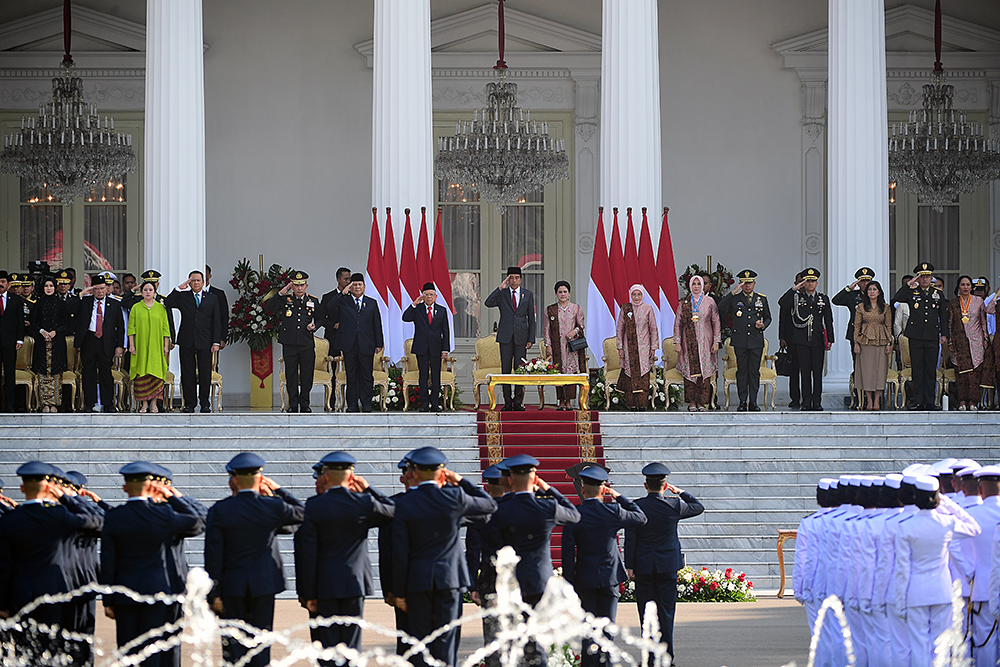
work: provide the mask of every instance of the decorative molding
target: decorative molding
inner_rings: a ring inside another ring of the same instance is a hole
[[[73,33],[78,36],[117,46],[120,50],[131,51],[145,51],[146,37],[146,25],[126,20],[116,16],[75,4],[72,10]],[[22,50],[26,47],[43,40],[48,40],[63,33],[63,22],[62,7],[58,7],[0,25],[0,51]]]
[[[992,247],[995,252],[1000,252],[1000,232],[994,232],[992,239]]]
[[[145,68],[128,68],[120,69],[98,68],[74,68],[73,74],[86,80],[116,78],[132,78],[145,79]],[[0,68],[0,80],[5,79],[50,79],[63,76],[64,70],[60,68],[32,68],[10,69]]]
[[[808,255],[818,255],[822,253],[823,247],[823,238],[822,234],[816,233],[810,233],[805,235],[804,240],[804,246],[805,250]]]
[[[584,232],[579,234],[578,235],[578,252],[585,254],[590,254],[593,252],[595,244],[595,237],[594,233]]]
[[[145,101],[145,85],[140,81],[138,85],[131,81],[126,82],[106,82],[101,85],[85,86],[84,98],[103,107],[109,104],[118,109],[143,109]],[[51,85],[13,87],[6,85],[0,79],[0,108],[13,109],[33,109],[51,98]]]
[[[577,118],[575,125],[576,125],[576,131],[583,142],[589,142],[595,134],[598,128],[598,122],[596,118],[590,119],[581,119]]]
[[[435,108],[462,109],[480,108],[487,103],[485,92],[481,84],[477,82],[471,82],[466,86],[436,85],[432,87],[431,99]],[[535,109],[572,109],[572,101],[567,93],[570,82],[566,86],[552,85],[540,85],[518,86],[518,102]]]
[[[515,81],[529,79],[567,79],[571,78],[570,70],[563,68],[525,68],[519,69],[509,68],[504,76]],[[484,69],[480,68],[466,68],[462,69],[450,68],[432,68],[432,77],[437,78],[458,78],[491,79],[496,78],[496,72],[491,68]]]

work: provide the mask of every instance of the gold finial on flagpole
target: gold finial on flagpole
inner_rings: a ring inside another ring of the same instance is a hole
[[[260,254],[259,256],[260,272],[260,276],[263,277],[264,275],[264,263],[263,254]]]
[[[708,254],[707,259],[707,270],[709,273],[713,273],[712,260],[712,256]]]

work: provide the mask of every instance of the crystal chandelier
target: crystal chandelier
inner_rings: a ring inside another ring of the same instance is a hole
[[[435,174],[437,178],[464,185],[478,192],[483,199],[496,205],[501,214],[507,205],[523,200],[528,194],[555,180],[568,179],[569,173],[564,140],[549,138],[547,122],[530,121],[530,112],[517,107],[517,84],[505,79],[503,0],[499,0],[499,58],[494,68],[498,80],[486,84],[487,107],[475,111],[472,121],[457,122],[455,137],[440,137],[435,165]]]
[[[0,155],[0,171],[13,175],[33,187],[46,188],[52,196],[66,203],[136,170],[137,160],[131,145],[131,136],[114,131],[114,119],[107,116],[102,120],[95,105],[83,101],[83,79],[71,75],[74,64],[70,51],[70,0],[64,0],[64,36],[65,54],[62,61],[64,75],[53,79],[52,100],[40,106],[38,117],[22,118],[21,129],[4,136],[4,149]]]
[[[889,178],[906,191],[916,195],[939,212],[947,205],[953,203],[960,193],[971,193],[979,185],[1000,178],[1000,142],[989,137],[981,123],[968,120],[965,112],[953,110],[954,87],[946,83],[941,60],[941,4],[937,0],[935,22],[935,46],[936,60],[931,82],[923,86],[923,109],[910,112],[908,121],[892,125],[892,135],[889,139]]]

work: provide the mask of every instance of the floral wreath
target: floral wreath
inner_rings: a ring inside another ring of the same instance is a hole
[[[693,264],[687,267],[685,271],[678,279],[678,283],[681,290],[680,294],[685,295],[689,294],[689,286],[691,278],[695,275],[709,274],[712,284],[706,286],[706,292],[718,296],[724,295],[735,283],[735,279],[731,271],[718,262],[714,272],[710,272],[706,269],[701,268],[698,264]]]
[[[257,351],[263,350],[277,337],[280,326],[280,313],[268,313],[263,306],[264,302],[276,294],[288,281],[289,270],[273,263],[264,275],[253,269],[248,259],[244,258],[234,268],[230,285],[239,292],[239,296],[233,305],[229,324],[228,343],[245,341],[251,349]]]

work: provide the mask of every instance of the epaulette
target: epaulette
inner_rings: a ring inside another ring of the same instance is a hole
[[[37,302],[37,298],[33,296],[25,297],[25,301],[29,303],[33,304]]]
[[[762,297],[767,298],[767,295],[762,293],[757,293],[757,295]]]
[[[111,294],[107,296],[108,297],[120,302],[122,301],[121,297]]]

